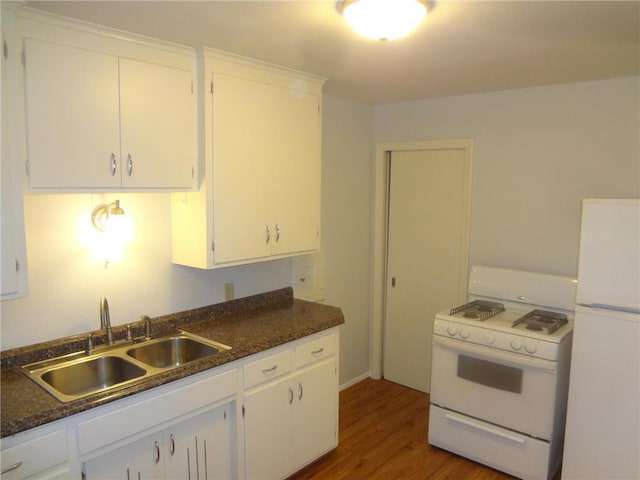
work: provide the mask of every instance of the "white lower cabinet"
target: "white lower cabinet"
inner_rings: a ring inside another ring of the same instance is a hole
[[[246,479],[273,479],[282,478],[295,469],[293,452],[294,448],[293,421],[292,408],[294,394],[292,376],[288,376],[245,394],[244,401],[245,440]]]
[[[313,340],[309,340],[278,354],[269,355],[245,366],[244,422],[245,444],[245,466],[247,479],[278,479],[286,477],[337,446],[338,415],[337,335],[333,333]],[[295,368],[288,368],[286,358],[295,358]],[[259,373],[264,377],[261,382]]]
[[[165,460],[166,478],[195,479],[231,479],[230,449],[230,438],[235,437],[230,431],[227,411],[231,405],[227,405],[210,411],[183,422],[165,432],[165,445],[166,449]]]
[[[338,393],[337,389],[336,360],[332,358],[313,366],[296,376],[296,396],[294,404],[295,445],[294,450],[295,463],[298,468],[307,464],[337,446]]]
[[[0,476],[4,480],[37,478],[42,479],[55,479],[70,478],[70,472],[68,464],[68,456],[67,433],[64,427],[50,431],[50,427],[43,427],[2,440],[2,449],[0,457]]]
[[[136,401],[124,400],[107,406],[100,412],[90,412],[76,424],[81,476],[85,479],[189,479],[207,480],[236,478],[238,469],[237,450],[233,447],[237,437],[236,407],[239,388],[239,370],[233,369],[217,374],[216,369],[142,393]]]
[[[127,479],[160,478],[163,469],[154,462],[154,446],[163,440],[161,433],[151,435],[122,446],[84,463],[82,471],[82,479]]]
[[[83,464],[83,478],[90,479],[204,479],[227,479],[231,477],[231,469],[228,444],[229,436],[227,425],[227,407],[223,405],[167,428],[121,446]]]

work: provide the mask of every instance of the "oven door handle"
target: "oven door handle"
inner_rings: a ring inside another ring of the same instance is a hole
[[[448,412],[445,416],[446,419],[472,427],[492,434],[509,440],[517,443],[524,444],[525,442],[525,438],[508,432],[503,431],[486,424],[471,420],[471,419],[459,416]]]
[[[520,368],[524,367],[540,369],[552,373],[557,373],[559,365],[555,362],[543,359],[529,357],[513,352],[509,352],[486,346],[451,339],[437,335],[433,335],[433,343],[460,353],[473,355],[495,363],[498,362]]]

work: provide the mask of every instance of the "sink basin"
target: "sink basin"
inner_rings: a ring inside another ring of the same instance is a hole
[[[216,354],[221,350],[212,345],[194,339],[184,335],[177,335],[166,338],[157,339],[127,350],[127,355],[147,365],[158,368],[175,367]]]
[[[93,358],[84,361],[74,362],[43,372],[40,377],[45,383],[64,396],[71,397],[82,396],[100,391],[135,379],[145,375],[147,371],[137,365],[120,357],[107,355]]]
[[[78,352],[25,365],[21,368],[31,379],[62,402],[69,402],[89,396],[122,387],[194,361],[211,356],[232,348],[188,332],[178,330],[157,338],[147,339],[136,339],[134,344],[131,340],[94,348],[93,353]]]

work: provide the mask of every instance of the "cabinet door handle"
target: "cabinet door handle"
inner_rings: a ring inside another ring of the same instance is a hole
[[[157,441],[155,441],[155,446],[154,444],[155,452],[155,462],[157,465],[160,461],[160,450],[159,445]]]
[[[315,355],[319,355],[323,353],[324,351],[324,347],[323,347],[319,349],[311,352],[311,354],[315,356]]]
[[[111,176],[115,176],[116,172],[117,166],[116,158],[114,153],[111,153],[110,160],[110,168]]]
[[[128,154],[127,159],[127,172],[129,177],[131,177],[133,169],[133,162],[131,154]]]
[[[279,240],[280,236],[280,229],[278,225],[278,224],[275,225],[276,235],[276,240],[275,238],[276,244]]]
[[[290,397],[289,404],[291,405],[293,403],[294,397],[294,393],[292,388],[290,387],[289,386],[289,391]]]
[[[271,233],[268,225],[267,224],[265,232],[265,236],[266,242],[264,243],[268,244],[270,240],[271,236]]]
[[[170,453],[171,456],[174,456],[175,452],[175,440],[173,434],[170,434],[170,440],[171,444]]]
[[[278,367],[278,365],[276,364],[272,366],[273,367],[263,369],[262,372],[262,373],[266,375],[275,371]]]
[[[303,387],[301,383],[299,383],[298,386],[299,391],[298,398],[300,400],[302,399],[303,395]]]
[[[2,475],[18,469],[23,463],[24,462],[20,461],[16,463],[7,468],[7,469],[0,471],[0,475]]]

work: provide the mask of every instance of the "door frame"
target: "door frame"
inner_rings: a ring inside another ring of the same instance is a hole
[[[466,296],[469,252],[472,174],[471,164],[473,143],[471,139],[453,139],[447,140],[383,143],[376,144],[375,161],[373,172],[373,216],[372,227],[373,231],[371,297],[370,361],[370,374],[373,379],[382,379],[383,331],[385,319],[388,216],[389,162],[390,156],[393,151],[439,150],[455,149],[464,151],[465,163],[465,184],[467,185],[465,242],[464,259],[462,263],[464,270],[460,272],[461,283],[460,288]]]

